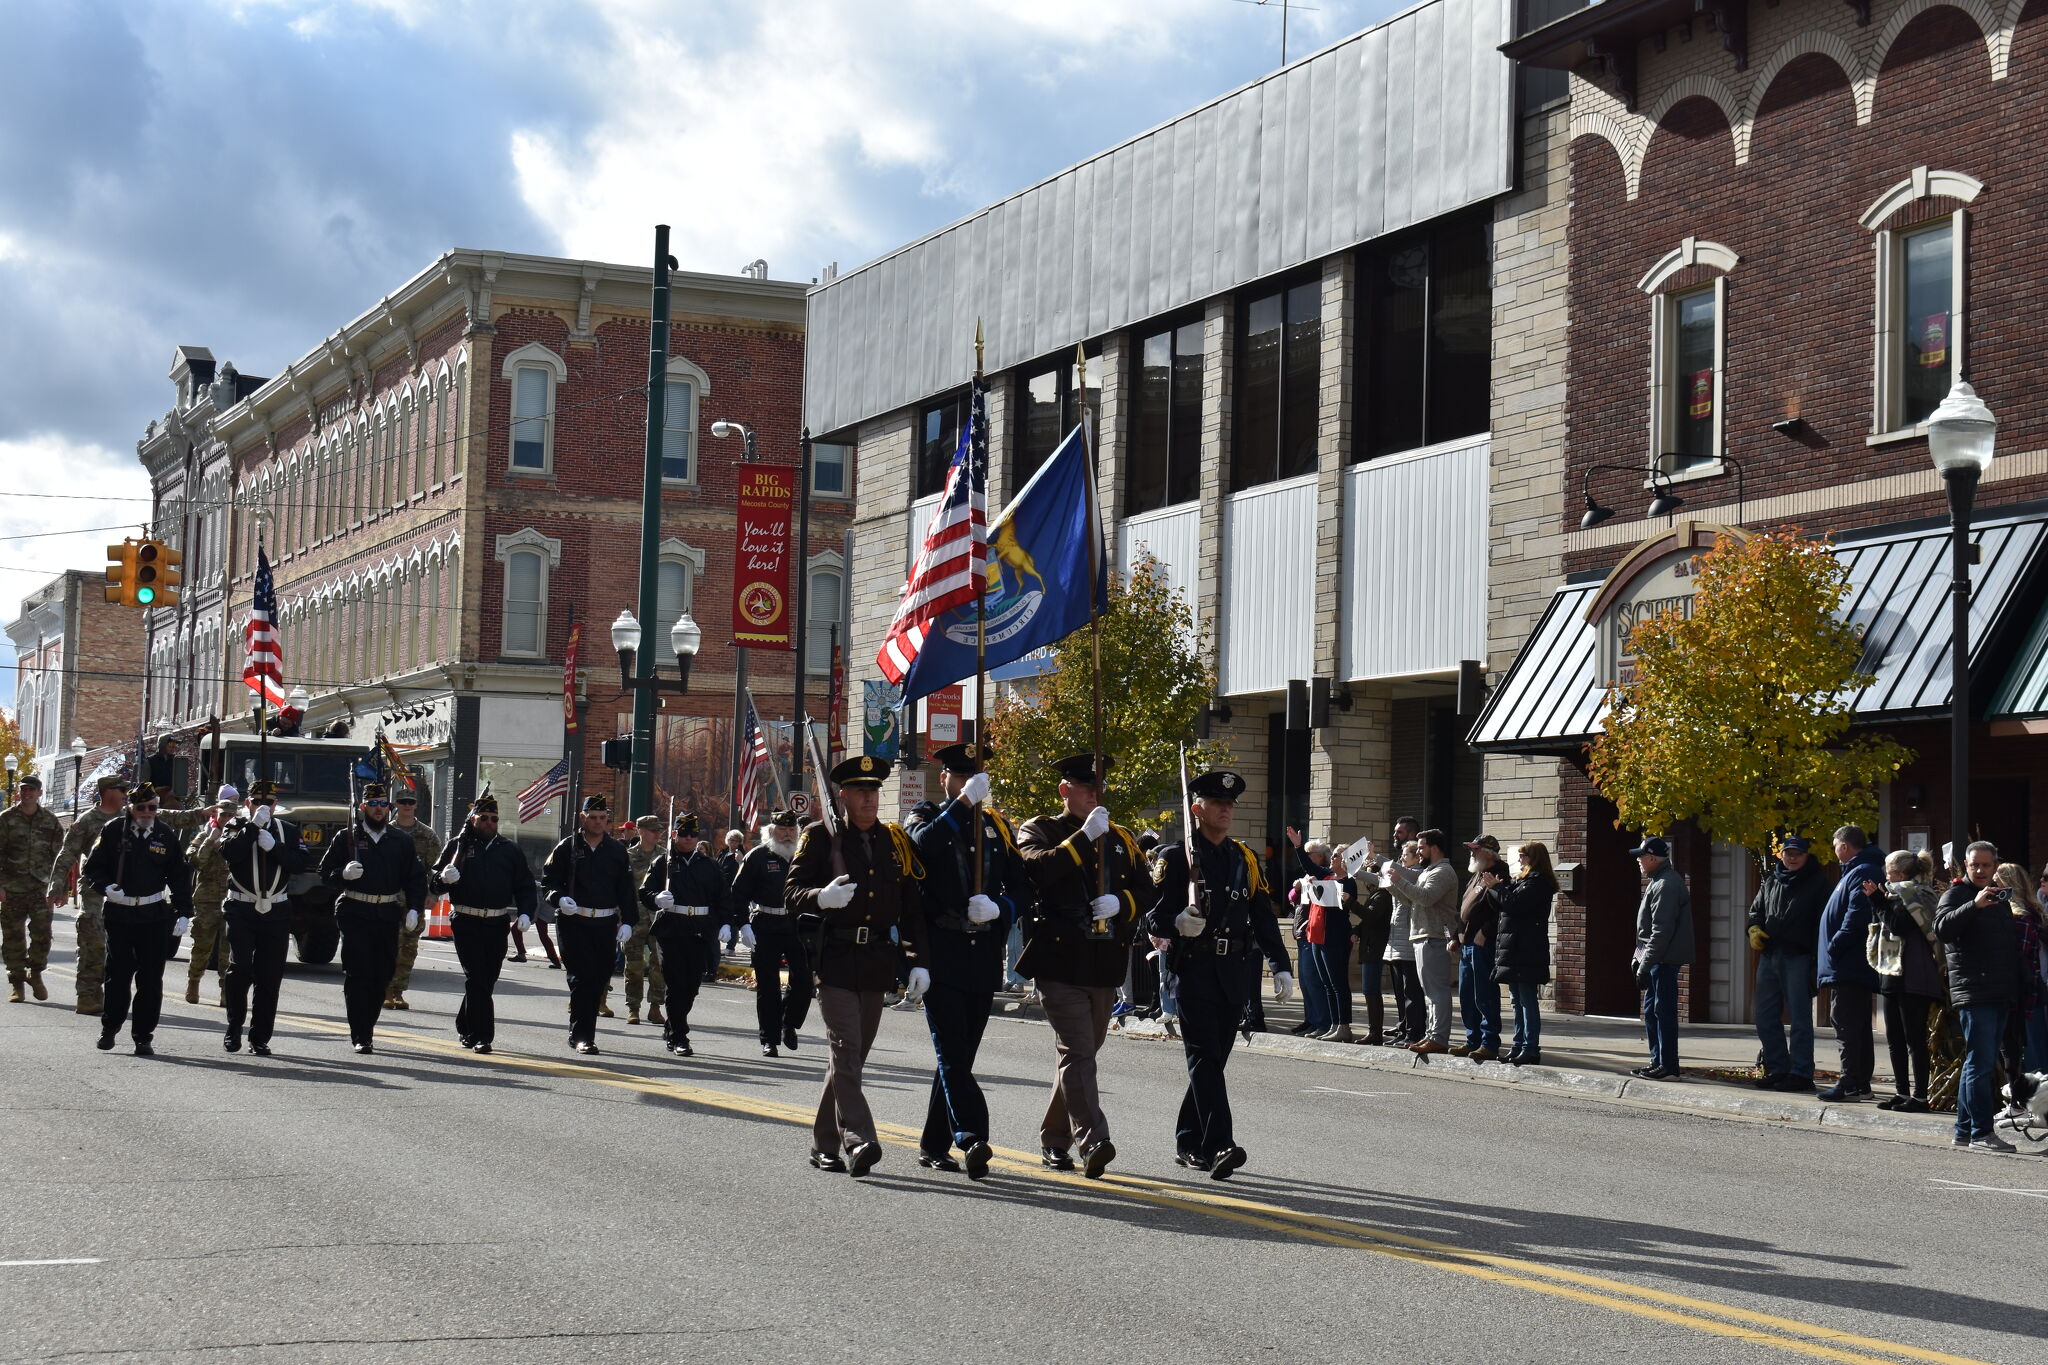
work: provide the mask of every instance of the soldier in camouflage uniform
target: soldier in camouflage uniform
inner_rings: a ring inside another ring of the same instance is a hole
[[[47,891],[47,871],[63,841],[63,828],[55,815],[41,805],[43,782],[32,773],[20,780],[17,804],[0,813],[0,899],[0,926],[4,926],[4,958],[9,984],[9,1003],[23,1002],[25,984],[39,1002],[49,997],[41,975],[47,963],[53,910]]]
[[[410,836],[418,850],[422,866],[432,868],[437,862],[443,846],[443,839],[431,825],[417,819],[417,795],[408,790],[401,790],[395,795],[393,825],[400,832]],[[410,1009],[402,993],[407,989],[418,954],[424,919],[424,915],[416,919],[411,930],[401,929],[397,961],[383,1008],[401,1010]]]
[[[644,992],[650,1006],[647,1021],[652,1024],[665,1024],[666,1018],[662,1003],[665,998],[665,982],[658,947],[650,937],[654,915],[642,915],[624,949],[626,998],[628,1006],[628,1024],[641,1024],[640,1005]],[[661,817],[650,814],[637,818],[638,841],[627,850],[634,884],[639,887],[652,863],[665,852]]]
[[[97,805],[74,820],[49,871],[47,893],[54,905],[69,899],[71,872],[91,850],[105,825],[123,815],[127,804],[127,783],[117,776],[99,778]],[[101,1013],[106,962],[106,941],[103,896],[83,877],[79,884],[80,909],[75,922],[77,949],[76,1013],[96,1016]]]
[[[180,832],[197,829],[187,848],[187,859],[192,870],[194,911],[191,924],[187,989],[184,997],[187,1003],[200,1004],[199,989],[208,967],[216,961],[216,949],[220,950],[216,984],[224,989],[227,953],[226,949],[224,905],[229,873],[220,851],[225,834],[224,827],[239,807],[240,792],[230,785],[220,787],[214,806],[199,806],[190,811],[163,811],[157,818]]]

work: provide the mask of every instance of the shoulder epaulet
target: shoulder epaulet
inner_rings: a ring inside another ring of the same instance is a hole
[[[1017,851],[1015,827],[1008,817],[993,808],[984,808],[1006,846],[1013,853]]]
[[[902,874],[914,880],[922,880],[925,874],[908,834],[899,823],[888,821],[881,822],[889,832]]]
[[[1233,838],[1233,842],[1237,844],[1247,864],[1249,892],[1255,893],[1272,889],[1266,883],[1261,863],[1249,844],[1242,840]]]
[[[1134,834],[1127,828],[1112,822],[1112,828],[1117,834],[1125,849],[1129,861],[1135,865],[1143,866],[1143,859]]]

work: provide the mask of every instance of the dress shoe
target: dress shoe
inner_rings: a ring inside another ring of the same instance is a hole
[[[19,980],[10,980],[9,987],[8,1003],[21,1003],[25,1002],[24,984]]]
[[[668,1021],[661,1004],[651,1004],[647,1014],[647,1022],[652,1025],[662,1025]]]
[[[1182,1167],[1206,1172],[1211,1168],[1212,1160],[1198,1154],[1186,1152],[1177,1152],[1175,1159],[1175,1164]]]
[[[1108,1166],[1116,1157],[1116,1150],[1112,1142],[1104,1138],[1082,1153],[1082,1172],[1087,1179],[1100,1179]]]
[[[1469,1046],[1464,1044],[1449,1046],[1447,1052],[1453,1056],[1464,1057],[1469,1055],[1474,1049]]]
[[[971,1180],[979,1181],[986,1178],[992,1158],[992,1151],[986,1142],[977,1140],[964,1148],[963,1161],[965,1172]]]
[[[765,1058],[775,1058],[779,1057],[779,1052],[775,1044],[771,1043],[764,1043],[760,1045],[761,1049],[761,1055]]]
[[[550,959],[548,963],[548,968],[552,970],[562,970],[563,968],[560,959]]]
[[[1773,1089],[1789,1093],[1814,1093],[1815,1083],[1811,1077],[1788,1073],[1778,1077]]]
[[[844,1173],[847,1169],[845,1162],[838,1156],[814,1150],[810,1153],[809,1162],[815,1168],[822,1171],[836,1173]]]
[[[1497,1060],[1499,1055],[1496,1049],[1485,1047],[1472,1050],[1468,1055],[1471,1060],[1483,1062]]]
[[[148,1042],[137,1042],[134,1046],[133,1055],[140,1057],[152,1057],[156,1055],[152,1044]]]
[[[351,1045],[353,1050],[356,1054],[365,1056],[374,1055],[374,1049],[372,1044],[368,1042],[356,1042]]]
[[[515,955],[508,956],[506,960],[512,963],[523,963],[528,960],[527,955],[522,952]]]
[[[797,1028],[792,1027],[784,1029],[782,1036],[783,1045],[794,1051],[798,1049],[799,1041]]]
[[[667,1045],[667,1050],[677,1057],[692,1057],[694,1053],[687,1039],[679,1039]]]
[[[878,1162],[883,1154],[879,1142],[869,1141],[858,1145],[848,1154],[846,1167],[849,1175],[857,1177],[866,1175]]]
[[[578,1040],[571,1043],[573,1050],[584,1055],[600,1055],[599,1050],[593,1041],[585,1040]]]
[[[493,1046],[488,1042],[478,1040],[469,1044],[471,1051],[477,1055],[491,1055]]]
[[[1930,1105],[1924,1098],[1916,1097],[1902,1097],[1895,1106],[1896,1112],[1905,1113],[1931,1113]]]
[[[1069,1152],[1065,1148],[1045,1147],[1042,1150],[1041,1161],[1043,1166],[1054,1171],[1071,1171],[1075,1169],[1075,1164]]]
[[[642,1020],[637,1006],[629,1006],[628,1016],[626,1021],[628,1025],[640,1025]]]
[[[223,1046],[225,1051],[229,1053],[237,1053],[241,1050],[242,1042],[242,1035],[240,1030],[236,1028],[229,1028],[223,1036]]]
[[[109,1051],[113,1049],[116,1043],[114,1035],[103,1033],[97,1041],[96,1046],[98,1050]]]
[[[48,991],[40,971],[31,971],[28,976],[28,984],[33,998],[38,1001],[48,1001]]]
[[[963,1171],[961,1164],[948,1155],[936,1155],[921,1151],[916,1159],[918,1167],[953,1173]]]
[[[1424,1056],[1442,1054],[1449,1051],[1448,1047],[1444,1044],[1431,1039],[1426,1039],[1413,1045],[1411,1049],[1415,1054]]]
[[[250,1050],[253,1055],[259,1057],[268,1057],[272,1055],[272,1049],[266,1044],[251,1044]]]
[[[1233,1146],[1225,1152],[1218,1154],[1209,1168],[1208,1172],[1211,1178],[1218,1181],[1226,1180],[1246,1163],[1248,1155],[1242,1147]]]
[[[1770,1073],[1754,1079],[1751,1083],[1754,1087],[1763,1090],[1777,1090],[1787,1077],[1785,1073]]]
[[[196,1005],[200,1003],[199,994],[199,982],[195,980],[189,980],[184,997],[186,1003]]]

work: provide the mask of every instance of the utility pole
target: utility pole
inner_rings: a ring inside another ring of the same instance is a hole
[[[669,225],[656,225],[655,232],[647,394],[647,415],[637,616],[648,624],[658,620],[658,574],[661,508],[661,460],[670,318],[669,273],[674,264],[668,250]],[[627,801],[629,819],[652,811],[652,781],[653,727],[656,699],[653,688],[633,689],[632,756]],[[652,681],[659,642],[651,641],[636,654],[636,678]]]
[[[801,791],[809,723],[806,713],[806,695],[808,652],[807,611],[808,567],[808,538],[810,514],[810,483],[812,460],[812,437],[807,426],[801,436],[799,480],[797,495],[799,506],[795,600],[794,641],[795,677],[793,687],[795,726],[793,751],[790,772],[790,792]]]

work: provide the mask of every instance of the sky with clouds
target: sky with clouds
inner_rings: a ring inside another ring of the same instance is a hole
[[[1281,0],[258,0],[139,4],[113,0],[22,0],[7,7],[10,60],[0,91],[0,552],[0,611],[12,620],[22,596],[65,568],[99,568],[102,547],[147,517],[147,487],[133,444],[172,397],[166,377],[174,345],[199,343],[246,373],[270,375],[452,246],[641,261],[653,222],[668,220],[684,268],[729,273],[762,256],[776,279],[812,279],[828,261],[850,267],[1278,67]],[[1289,16],[1294,59],[1407,7],[1395,0],[1316,0]],[[0,668],[0,705],[12,703],[12,668]]]

